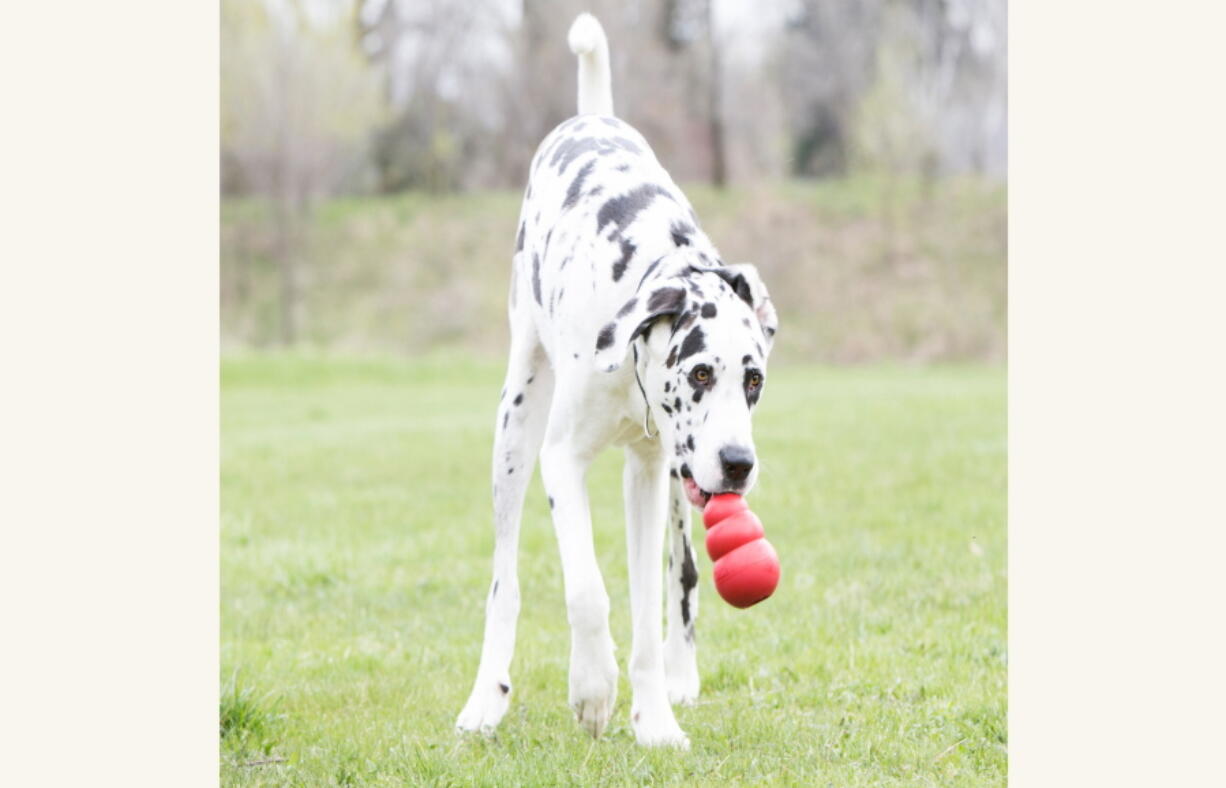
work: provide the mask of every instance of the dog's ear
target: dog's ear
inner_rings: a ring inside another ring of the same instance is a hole
[[[749,304],[755,313],[761,326],[769,350],[778,329],[778,317],[766,287],[753,264],[747,263],[740,263],[725,266],[720,274],[736,293]]]
[[[681,313],[686,303],[686,288],[678,278],[668,278],[638,293],[621,307],[609,322],[600,329],[595,339],[595,365],[598,370],[611,372],[619,368],[627,356],[631,343],[639,336],[648,331],[656,320],[666,316],[675,316]]]

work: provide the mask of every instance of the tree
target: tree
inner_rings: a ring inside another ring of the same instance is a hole
[[[381,114],[377,85],[357,54],[343,14],[320,14],[316,6],[300,1],[269,4],[222,0],[221,134],[224,190],[231,193],[253,193],[271,202],[274,232],[271,253],[277,264],[279,279],[279,341],[293,344],[299,337],[303,267],[300,232],[313,199],[361,179],[366,157],[367,131]]]

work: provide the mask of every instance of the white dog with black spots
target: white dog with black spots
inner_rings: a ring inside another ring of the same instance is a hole
[[[546,136],[533,158],[516,238],[509,303],[511,343],[507,373],[497,415],[493,459],[495,538],[493,578],[486,602],[484,642],[474,688],[456,723],[460,731],[492,731],[506,713],[512,688],[510,673],[520,601],[517,560],[522,504],[537,456],[560,550],[571,634],[569,701],[581,726],[595,737],[603,733],[615,706],[619,670],[608,625],[609,601],[595,553],[585,477],[592,459],[609,444],[625,447],[624,490],[633,636],[629,668],[633,696],[630,720],[640,745],[689,747],[671,705],[692,703],[700,691],[694,639],[697,574],[688,503],[700,509],[712,493],[748,493],[758,474],[750,415],[764,388],[768,355],[778,323],[767,292],[752,265],[726,265],[699,225],[693,209],[637,131],[613,115],[607,41],[598,21],[584,13],[572,25],[568,42],[579,60],[579,112]],[[667,637],[661,626],[663,538],[668,531]]]

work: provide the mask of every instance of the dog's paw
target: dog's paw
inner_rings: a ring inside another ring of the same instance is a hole
[[[667,693],[670,703],[677,705],[693,705],[699,697],[700,682],[693,645],[686,648],[673,648],[674,644],[666,643],[665,650],[665,669]]]
[[[498,681],[478,680],[467,702],[456,721],[457,732],[477,732],[490,733],[498,725],[508,708],[509,704],[510,687],[509,678]]]
[[[690,746],[689,740],[678,724],[670,706],[661,699],[659,702],[642,704],[641,708],[637,702],[632,710],[632,724],[638,745],[650,747],[672,747],[687,751]]]
[[[606,636],[605,643],[583,647],[576,645],[572,650],[569,685],[569,703],[580,725],[592,736],[598,738],[603,732],[613,711],[616,702],[618,679],[618,667],[613,651],[612,641]]]
[[[685,675],[667,674],[667,690],[670,703],[674,705],[691,706],[696,703],[700,688],[697,671],[694,670]]]

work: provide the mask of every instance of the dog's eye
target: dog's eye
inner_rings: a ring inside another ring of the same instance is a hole
[[[762,382],[762,375],[756,371],[751,371],[747,376],[747,385],[752,389],[758,388]]]
[[[706,365],[697,365],[691,373],[693,380],[699,383],[705,384],[710,381],[712,372],[710,367]]]

